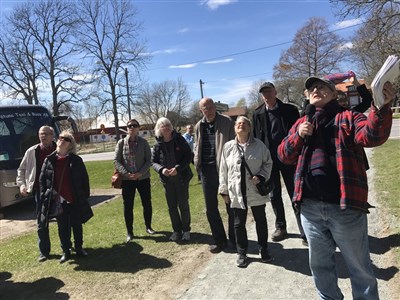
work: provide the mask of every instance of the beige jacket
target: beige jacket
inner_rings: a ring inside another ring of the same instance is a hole
[[[237,140],[232,140],[225,144],[221,158],[219,173],[219,194],[229,195],[231,202],[231,207],[245,209],[245,206],[241,190],[241,153],[238,148],[237,144]],[[254,175],[261,175],[266,181],[270,178],[273,162],[269,151],[265,144],[260,140],[256,139],[251,136],[244,151],[244,154],[247,164]],[[256,186],[252,183],[250,175],[246,168],[246,190],[247,202],[249,207],[262,205],[269,201],[269,196],[261,196],[258,192]]]

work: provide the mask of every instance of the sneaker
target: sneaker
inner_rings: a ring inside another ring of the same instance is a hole
[[[70,258],[71,260],[71,254],[68,250],[68,252],[64,252],[60,259],[60,264],[62,264],[69,260]]]
[[[248,256],[247,258],[246,254],[239,254],[238,257],[237,262],[236,260],[237,267],[242,268],[246,268],[248,265]]]
[[[38,258],[38,262],[43,262],[47,260],[48,258],[48,257],[42,254],[40,254]]]
[[[156,232],[150,227],[146,229],[146,232],[151,235],[155,234]]]
[[[133,240],[133,234],[132,233],[128,233],[126,239],[126,241],[127,243]]]
[[[190,233],[188,230],[187,232],[183,232],[182,239],[182,241],[190,241]]]
[[[272,235],[272,241],[276,242],[281,241],[285,239],[287,235],[287,232],[285,228],[277,228]]]
[[[263,263],[267,263],[272,261],[273,259],[270,255],[267,249],[261,249],[260,252],[261,256],[261,260]]]
[[[173,232],[170,237],[169,239],[170,241],[174,241],[174,242],[178,240],[179,236],[180,235],[176,232]]]

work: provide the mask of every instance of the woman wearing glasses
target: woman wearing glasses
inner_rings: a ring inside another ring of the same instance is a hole
[[[59,263],[63,263],[71,258],[71,229],[74,235],[74,245],[77,257],[83,257],[89,255],[83,248],[83,233],[82,224],[89,220],[93,215],[88,199],[90,194],[89,179],[86,169],[81,157],[76,154],[76,142],[73,135],[67,131],[62,131],[58,139],[56,150],[45,159],[39,179],[40,185],[40,195],[42,203],[41,211],[38,222],[45,222],[47,227],[50,218],[56,217],[58,226],[58,232],[63,253]],[[61,203],[61,209],[56,213],[54,209],[56,203]]]
[[[133,216],[134,201],[136,190],[140,193],[146,230],[147,234],[154,234],[155,232],[152,228],[152,208],[151,197],[150,174],[149,169],[151,166],[151,151],[148,142],[143,138],[138,135],[140,126],[137,120],[133,119],[127,122],[127,128],[128,134],[124,139],[120,139],[117,144],[115,149],[114,164],[116,170],[123,175],[122,188],[122,193],[124,208],[124,216],[127,233],[126,242],[133,240],[133,230],[134,214]]]

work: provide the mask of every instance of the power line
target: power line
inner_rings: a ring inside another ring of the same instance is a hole
[[[270,45],[252,49],[234,53],[223,55],[216,57],[209,58],[185,63],[180,63],[175,65],[185,65],[202,63],[214,60],[217,60],[229,57],[241,55],[259,51],[276,47],[292,43],[294,41],[292,40],[284,42]],[[340,28],[326,32],[325,34],[328,34],[343,30],[362,25],[368,23],[368,21],[363,22],[352,25],[346,27]],[[167,69],[170,67],[156,67],[158,68],[149,69],[149,71],[163,69]],[[251,75],[249,77],[253,76],[255,75]]]

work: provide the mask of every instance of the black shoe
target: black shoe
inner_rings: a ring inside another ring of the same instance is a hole
[[[156,232],[150,227],[146,229],[146,232],[151,235],[155,234]]]
[[[238,258],[236,262],[237,266],[241,268],[245,268],[247,267],[249,262],[248,261],[248,256],[247,258],[246,254],[240,254],[239,253]]]
[[[76,256],[79,257],[84,257],[88,256],[88,254],[86,250],[82,249],[78,250],[76,250]]]
[[[63,253],[63,254],[60,259],[60,262],[61,264],[66,262],[67,261],[71,258],[71,256],[70,252],[67,252]]]
[[[42,254],[40,254],[38,258],[38,262],[43,262],[47,260],[48,258],[48,257]]]
[[[277,228],[272,235],[272,241],[276,242],[281,241],[285,239],[287,235],[287,232],[285,228]]]
[[[261,260],[263,263],[267,263],[272,261],[273,259],[270,255],[267,249],[261,249],[260,252],[261,256]]]
[[[225,242],[221,243],[212,245],[209,246],[209,251],[212,253],[219,253],[227,247],[227,243]]]
[[[130,235],[128,232],[126,239],[126,241],[127,243],[131,241],[132,239],[133,241],[133,234],[131,233]]]

